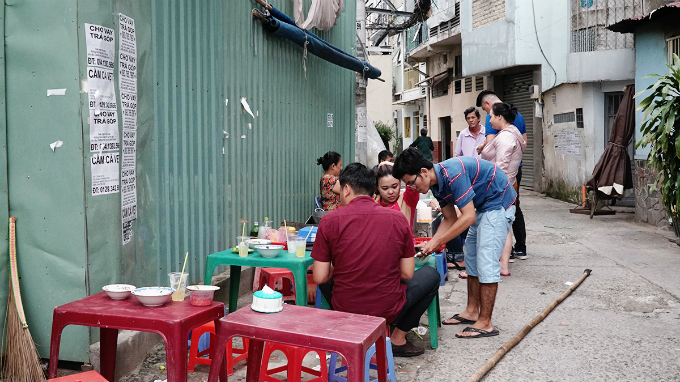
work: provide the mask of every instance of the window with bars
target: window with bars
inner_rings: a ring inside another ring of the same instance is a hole
[[[476,91],[480,91],[484,90],[484,77],[482,76],[479,76],[475,77],[475,89]]]
[[[581,108],[577,108],[576,111],[576,120],[577,128],[584,128],[584,124],[583,109]]]
[[[462,89],[461,82],[463,81],[459,79],[460,80],[456,80],[454,84],[454,90],[455,94],[460,94]]]
[[[472,91],[472,79],[471,77],[467,77],[466,79],[465,77],[465,93],[473,92]]]
[[[581,52],[623,49],[634,49],[634,39],[632,33],[627,34],[615,33],[605,28],[624,19],[633,17],[643,14],[643,0],[571,0],[572,40],[571,52]]]
[[[680,36],[676,36],[667,40],[668,62],[669,65],[673,65],[673,54],[678,55],[680,58]]]

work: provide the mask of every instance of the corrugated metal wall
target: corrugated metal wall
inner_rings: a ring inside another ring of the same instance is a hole
[[[283,220],[302,221],[312,212],[322,170],[315,160],[329,150],[339,151],[348,163],[354,156],[354,73],[309,55],[303,71],[302,48],[266,34],[259,24],[252,25],[250,12],[255,3],[247,0],[210,1],[114,0],[62,1],[58,7],[45,0],[5,1],[7,155],[0,151],[0,229],[7,233],[6,215],[18,216],[18,249],[24,301],[32,334],[43,357],[48,356],[53,307],[100,291],[102,285],[114,282],[132,283],[138,286],[167,285],[167,271],[179,270],[185,252],[192,254],[188,268],[191,282],[202,282],[206,255],[232,246],[240,229],[239,218],[261,222],[265,215],[277,224]],[[120,194],[91,197],[88,106],[87,94],[80,92],[86,69],[84,23],[103,25],[118,31],[118,13],[135,18],[138,58],[137,219],[131,244],[121,245]],[[68,326],[62,335],[61,360],[87,361],[87,344],[98,339],[97,330]],[[319,35],[345,51],[354,52],[355,3],[348,1],[336,27]],[[6,240],[0,243],[0,276],[6,280]],[[67,88],[65,96],[46,97],[46,89]],[[292,15],[290,0],[277,0],[273,4]],[[256,115],[253,119],[239,104],[244,96]],[[64,146],[50,151],[49,144],[60,139]],[[0,283],[0,299],[6,298],[6,283]],[[326,121],[328,113],[333,113],[334,126],[329,128]],[[4,129],[4,108],[0,115],[0,130]],[[7,157],[7,176],[2,172]]]
[[[266,34],[259,23],[252,23],[251,11],[255,3],[247,1],[228,2],[192,1],[153,1],[154,54],[156,86],[156,136],[159,170],[157,174],[159,247],[160,282],[164,282],[165,271],[178,270],[186,251],[190,252],[190,280],[201,281],[207,254],[232,247],[242,228],[239,218],[247,219],[246,231],[256,220],[261,224],[266,215],[277,225],[284,219],[301,222],[309,216],[313,208],[313,197],[318,194],[318,182],[322,172],[315,159],[332,149],[347,158],[353,158],[354,114],[354,74],[310,55],[306,62],[307,72],[305,77],[301,47]],[[348,4],[334,29],[318,35],[341,48],[351,52],[354,45],[354,4]],[[292,15],[292,2],[281,0],[272,4]],[[245,98],[255,116],[247,114],[239,101]],[[334,127],[327,128],[328,113],[334,114]]]

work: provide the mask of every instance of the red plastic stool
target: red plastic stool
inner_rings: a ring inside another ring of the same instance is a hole
[[[262,288],[262,286],[267,285],[272,289],[280,292],[283,296],[283,301],[291,301],[295,302],[294,277],[292,272],[290,270],[283,268],[261,268],[258,285],[258,290]]]
[[[214,322],[209,322],[192,330],[192,339],[189,354],[188,371],[193,372],[196,364],[211,365],[213,344],[215,339],[215,327]],[[247,359],[248,351],[248,338],[242,338],[243,344],[243,349],[233,348],[233,338],[228,341],[226,349],[227,369],[228,375],[233,375],[233,369],[235,364],[243,360]],[[211,340],[208,348],[200,352],[198,350],[198,345],[200,337],[206,333],[210,333]],[[202,358],[207,354],[208,358]],[[237,356],[233,357],[235,353]]]
[[[328,382],[328,374],[326,360],[326,352],[308,349],[300,347],[285,345],[276,343],[266,342],[265,344],[260,373],[260,382],[280,382],[281,380],[275,378],[270,375],[286,370],[287,374],[285,379],[289,382],[300,382],[302,371],[318,378],[309,379],[307,382]],[[273,369],[268,369],[269,359],[272,353],[277,350],[281,351],[286,355],[287,364]],[[316,352],[320,358],[320,369],[319,371],[303,366],[302,363],[305,355],[310,352]]]
[[[79,373],[57,378],[49,379],[48,382],[109,382],[102,376],[96,371],[87,371],[89,372]]]

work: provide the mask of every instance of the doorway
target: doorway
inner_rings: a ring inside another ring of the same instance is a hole
[[[451,116],[444,117],[440,118],[439,119],[440,133],[442,149],[441,152],[441,161],[444,161],[452,157],[451,152],[452,154],[451,146],[452,142],[451,135]]]

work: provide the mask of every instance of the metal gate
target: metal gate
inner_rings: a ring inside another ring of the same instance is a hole
[[[526,120],[527,144],[522,156],[522,178],[521,185],[526,188],[533,189],[534,161],[533,132],[533,101],[530,97],[530,87],[533,83],[533,74],[531,71],[507,76],[504,79],[503,96],[502,100],[507,103],[514,105]]]

